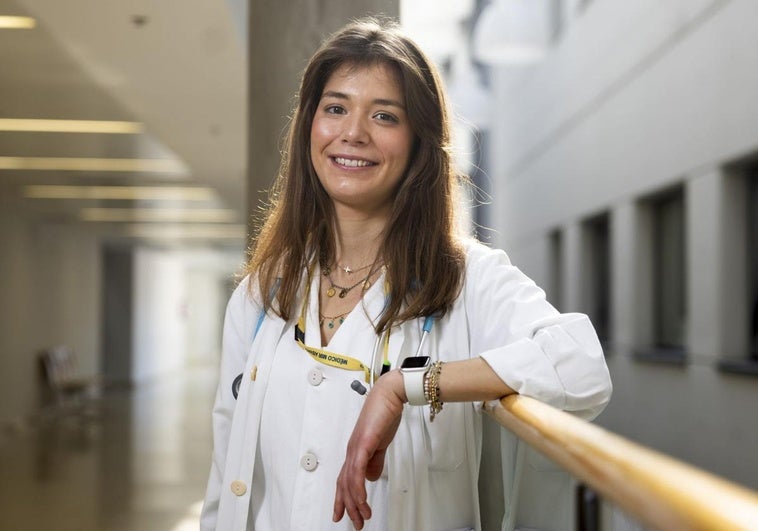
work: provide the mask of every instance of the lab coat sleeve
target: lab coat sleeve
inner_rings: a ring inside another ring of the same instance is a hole
[[[612,388],[602,349],[594,329],[586,315],[575,313],[561,314],[547,302],[544,291],[512,264],[505,253],[475,244],[469,248],[465,292],[465,300],[470,330],[472,354],[481,356],[509,387],[517,392],[588,419],[596,417],[609,401]]]
[[[232,418],[236,402],[232,392],[232,382],[244,369],[246,358],[252,339],[253,330],[260,310],[258,305],[254,304],[249,293],[249,276],[236,287],[228,303],[223,326],[222,351],[219,379],[212,415],[213,441],[212,461],[205,498],[200,520],[200,531],[215,531]]]

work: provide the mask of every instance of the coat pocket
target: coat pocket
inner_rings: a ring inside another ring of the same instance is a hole
[[[435,418],[434,422],[429,421],[429,406],[423,406],[421,411],[424,443],[429,465],[429,469],[434,470],[448,471],[455,470],[463,464],[466,457],[465,408],[471,404],[461,403],[450,403],[444,405],[444,409]]]

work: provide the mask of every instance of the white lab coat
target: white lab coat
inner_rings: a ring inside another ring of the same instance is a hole
[[[450,313],[435,323],[427,348],[433,359],[451,361],[481,356],[513,390],[589,419],[597,415],[610,399],[611,383],[600,344],[588,318],[581,314],[559,314],[545,299],[544,292],[514,266],[503,252],[472,242],[466,244],[467,263],[464,286]],[[260,414],[277,345],[287,327],[284,321],[273,315],[266,316],[256,335],[255,328],[262,310],[258,301],[249,295],[247,279],[238,286],[228,304],[224,328],[220,380],[213,412],[214,449],[209,481],[200,526],[202,530],[241,531],[248,529],[250,494],[256,452]],[[428,407],[405,406],[401,424],[388,451],[386,468],[389,479],[389,530],[435,530],[445,528],[445,522],[454,520],[456,515],[445,515],[450,507],[467,515],[469,526],[480,530],[477,483],[481,445],[481,421],[476,404],[447,404],[432,424],[428,420]],[[406,355],[413,355],[421,338],[421,322],[407,322],[393,330],[389,357],[396,368]],[[231,383],[242,372],[238,401],[233,398]],[[512,448],[503,450],[503,456],[515,455]]]

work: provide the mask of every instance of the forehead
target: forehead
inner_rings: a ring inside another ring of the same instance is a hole
[[[360,64],[348,63],[338,66],[329,76],[322,92],[332,91],[345,92],[348,96],[358,92],[362,93],[369,92],[373,95],[387,97],[404,102],[402,86],[397,66],[381,62],[367,64]]]

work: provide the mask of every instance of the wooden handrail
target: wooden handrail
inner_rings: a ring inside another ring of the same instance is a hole
[[[625,439],[602,428],[528,397],[513,395],[485,404],[485,408],[498,422],[539,451],[553,460],[642,523],[660,530],[699,530],[758,529],[758,493],[738,485]]]

